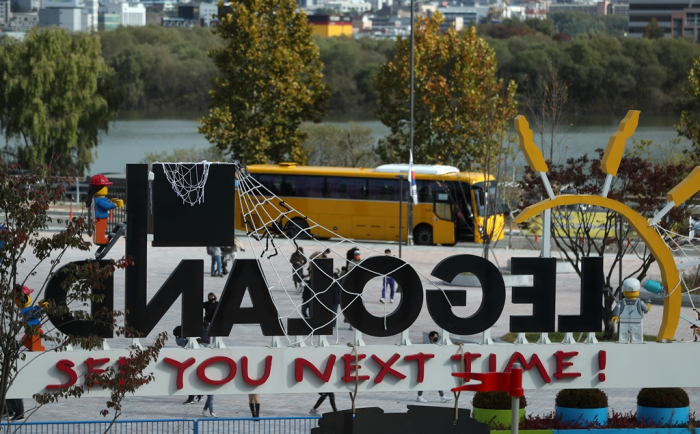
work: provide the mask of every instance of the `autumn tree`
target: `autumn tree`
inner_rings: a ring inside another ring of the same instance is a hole
[[[415,38],[414,159],[417,164],[450,164],[466,170],[472,166],[480,147],[507,129],[507,122],[516,114],[515,83],[505,84],[497,75],[497,65],[495,53],[483,39],[477,37],[475,27],[459,33],[453,27],[441,34],[440,27],[444,22],[443,16],[436,12],[430,19],[419,18],[416,24]],[[378,144],[378,153],[384,162],[407,162],[409,158],[409,114],[410,40],[398,38],[396,55],[381,67],[376,80],[377,90],[380,96],[376,116],[392,130],[389,135]]]
[[[679,136],[685,137],[691,141],[691,148],[685,151],[686,155],[696,164],[700,164],[700,123],[691,111],[683,111],[681,114],[680,123],[674,126]],[[688,78],[690,90],[695,100],[696,104],[700,103],[700,59],[697,58],[693,60],[693,65],[688,74]]]
[[[322,81],[323,64],[319,60],[319,49],[312,41],[312,30],[303,11],[296,12],[297,4],[291,0],[236,0],[228,3],[219,2],[220,22],[214,31],[224,40],[225,45],[209,52],[221,75],[214,79],[210,93],[212,105],[209,115],[200,120],[199,132],[222,151],[246,163],[278,162],[284,160],[301,161],[301,144],[305,136],[298,126],[305,121],[321,121],[329,93]]]
[[[649,39],[660,39],[664,37],[664,29],[659,26],[656,18],[651,18],[645,29],[643,37]]]
[[[604,276],[604,309],[605,337],[612,340],[614,328],[610,321],[615,303],[622,298],[621,282],[630,277],[643,280],[655,259],[643,245],[627,242],[636,237],[631,227],[622,221],[622,217],[610,210],[576,205],[553,208],[551,235],[558,249],[581,277],[581,259],[588,256],[612,257]],[[651,218],[665,203],[666,194],[688,175],[692,167],[682,162],[655,162],[635,149],[627,152],[621,161],[619,169],[607,197],[623,203],[634,202],[636,212],[646,218]],[[587,155],[567,159],[564,164],[552,164],[548,161],[548,178],[554,190],[562,194],[583,194],[600,195],[607,175],[600,170],[603,150],[599,149],[594,157]],[[521,185],[521,202],[526,207],[540,201],[548,196],[538,174],[527,167]],[[679,232],[687,232],[688,210],[681,207],[673,208],[659,224],[665,228]],[[634,253],[643,258],[640,265],[623,271],[622,279],[618,278],[619,268],[624,255]],[[541,220],[528,222],[524,225],[541,225]]]
[[[121,313],[103,308],[94,313],[84,307],[105,301],[105,281],[117,270],[130,264],[126,258],[98,261],[88,260],[66,264],[64,256],[69,250],[83,251],[89,257],[92,243],[83,237],[92,224],[84,217],[78,216],[66,221],[55,221],[64,229],[48,234],[44,232],[53,219],[47,215],[47,210],[63,197],[64,189],[63,185],[53,186],[48,167],[38,167],[31,173],[17,174],[17,167],[0,160],[0,211],[2,215],[0,231],[0,350],[0,412],[7,413],[8,390],[22,388],[15,383],[19,370],[18,361],[28,359],[23,367],[32,367],[32,351],[42,351],[39,345],[46,347],[42,354],[65,351],[73,346],[87,350],[95,350],[103,347],[103,335],[134,333],[126,327],[118,325],[117,320]],[[34,398],[40,406],[60,399],[82,396],[95,381],[110,391],[111,395],[102,412],[105,416],[112,411],[112,423],[121,413],[121,402],[125,396],[154,379],[146,370],[151,362],[157,357],[167,335],[163,333],[156,337],[153,344],[133,351],[119,362],[119,368],[110,367],[105,373],[82,378],[75,385],[58,390],[35,394]],[[47,294],[47,288],[54,278],[63,281],[51,295]],[[55,324],[75,326],[73,334],[61,332]],[[39,346],[30,345],[34,340]]]
[[[100,38],[95,35],[80,34],[71,36],[64,28],[31,28],[23,39],[3,38],[0,44],[0,126],[7,141],[5,153],[24,168],[32,168],[38,165],[45,165],[62,172],[73,168],[81,175],[92,161],[92,152],[99,142],[100,136],[108,131],[109,121],[115,118],[121,103],[119,96],[115,94],[115,75],[113,70],[106,65],[101,55]]]

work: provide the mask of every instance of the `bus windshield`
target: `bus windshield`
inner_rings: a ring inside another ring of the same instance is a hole
[[[475,195],[478,215],[483,216],[489,216],[502,213],[508,213],[509,209],[506,202],[495,181],[484,182],[474,183],[472,187]]]

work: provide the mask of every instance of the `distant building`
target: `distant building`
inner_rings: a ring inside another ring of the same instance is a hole
[[[82,14],[83,10],[82,7],[47,7],[39,10],[39,25],[42,27],[46,27],[55,26],[66,29],[72,33],[77,32],[82,30],[82,23],[83,19]]]
[[[353,36],[352,24],[352,20],[351,16],[345,15],[310,15],[307,17],[309,23],[313,28],[313,34],[329,37],[338,36]]]
[[[194,20],[187,20],[183,18],[171,17],[163,16],[161,24],[164,27],[192,27],[196,24]]]
[[[200,4],[182,4],[178,6],[178,18],[182,18],[193,23],[196,23],[204,27],[210,27],[213,20],[216,20],[216,16],[218,15],[218,4],[210,3],[202,3]]]
[[[83,31],[88,32],[96,32],[98,29],[98,14],[99,4],[98,0],[85,0],[85,6],[83,10],[83,18],[82,27]]]
[[[5,1],[0,1],[0,27],[4,28],[8,27],[11,19],[11,12],[10,1],[9,0]]]
[[[629,36],[638,38],[644,35],[646,27],[652,18],[656,18],[658,24],[664,31],[664,36],[670,36],[677,37],[682,36],[691,38],[696,42],[698,37],[698,23],[697,18],[700,11],[700,5],[694,7],[690,1],[683,2],[675,0],[630,0],[629,7]]]
[[[98,29],[102,31],[109,30],[114,30],[118,28],[121,24],[121,14],[113,14],[101,12],[98,15]]]
[[[37,12],[31,12],[27,13],[14,13],[9,25],[10,31],[13,32],[26,32],[30,29],[39,25],[39,17]]]
[[[99,7],[99,12],[110,14],[118,14],[121,18],[121,25],[126,26],[146,26],[146,9],[142,3],[107,3]]]
[[[363,13],[372,10],[372,4],[368,2],[360,1],[329,1],[324,4],[324,8],[332,9],[339,12],[343,14],[348,13]]]
[[[12,4],[15,9],[15,12],[26,12],[37,11],[41,6],[41,0],[12,0]]]

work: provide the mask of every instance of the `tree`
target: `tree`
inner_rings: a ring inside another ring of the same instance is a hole
[[[558,61],[554,58],[550,58],[546,65],[541,66],[538,73],[538,80],[531,82],[528,87],[527,92],[526,106],[531,115],[534,126],[540,134],[540,142],[543,155],[554,162],[555,149],[558,157],[563,159],[565,153],[561,152],[565,138],[560,135],[564,121],[565,107],[568,100],[568,86],[562,77]]]
[[[436,13],[429,19],[419,18],[416,27],[415,37],[414,158],[417,163],[440,164],[451,164],[463,169],[470,168],[476,156],[480,140],[485,137],[491,138],[495,132],[507,130],[507,121],[516,114],[515,85],[511,82],[507,84],[496,76],[497,68],[495,53],[483,39],[477,37],[475,27],[458,34],[452,27],[442,35],[439,29],[444,20],[441,14]],[[384,162],[407,162],[409,158],[409,141],[407,123],[410,119],[409,94],[409,68],[410,45],[408,40],[401,38],[397,41],[397,52],[393,59],[382,66],[376,80],[376,86],[380,96],[378,109],[374,113],[391,131],[390,135],[379,142],[378,153]]]
[[[674,127],[679,136],[685,137],[691,141],[691,148],[684,152],[696,164],[700,164],[700,123],[696,117],[689,111],[684,110],[681,114],[680,123]],[[700,100],[700,59],[694,59],[692,67],[688,74],[688,78],[690,90],[697,104]]]
[[[100,40],[98,36],[83,34],[71,36],[65,29],[36,27],[30,30],[24,39],[3,38],[0,47],[0,124],[7,142],[5,152],[24,168],[32,168],[38,165],[49,165],[51,169],[64,173],[73,168],[81,175],[92,161],[92,150],[98,145],[100,136],[108,131],[108,124],[116,115],[121,104],[119,96],[113,92],[116,88],[114,71],[106,65],[100,54]]]
[[[355,167],[374,167],[378,161],[375,151],[376,138],[373,129],[369,127],[363,127],[352,122],[345,128],[328,123],[318,124],[304,124],[301,129],[307,134],[307,138],[302,144],[306,158],[306,163],[311,165],[322,166]]]
[[[582,257],[610,255],[607,248],[616,246],[613,259],[605,273],[604,284],[604,305],[605,337],[611,340],[615,329],[610,321],[615,303],[622,298],[621,283],[625,278],[634,277],[643,280],[654,261],[653,256],[643,247],[628,243],[635,235],[629,225],[623,224],[620,231],[620,218],[615,212],[608,210],[596,210],[575,205],[553,209],[551,235],[558,249],[573,266],[580,277]],[[633,200],[635,204],[635,211],[646,218],[651,218],[665,203],[665,195],[689,173],[691,167],[684,163],[654,163],[635,149],[622,158],[618,173],[613,182],[608,197],[623,203]],[[549,164],[548,177],[554,190],[561,193],[586,194],[600,195],[606,176],[599,167],[604,150],[598,149],[598,157],[592,158],[587,155],[574,159],[570,158],[563,164]],[[547,196],[538,174],[527,167],[521,185],[521,200],[524,207],[538,202]],[[674,208],[660,224],[665,228],[679,232],[687,230],[688,212],[685,208]],[[625,270],[621,281],[614,283],[623,255],[634,252],[642,257],[642,264],[634,270]],[[536,226],[541,222],[528,222]]]
[[[652,18],[647,25],[643,37],[649,39],[660,39],[664,37],[664,29],[658,26],[658,22],[656,18]]]
[[[330,97],[326,86],[322,81],[323,64],[319,60],[319,49],[312,41],[312,31],[304,12],[296,12],[296,3],[291,0],[239,0],[224,4],[220,1],[220,22],[214,31],[224,40],[225,46],[211,50],[209,54],[222,75],[214,79],[210,93],[212,105],[209,115],[200,120],[199,132],[221,150],[246,163],[278,162],[284,160],[301,161],[301,143],[305,137],[298,126],[305,121],[318,122],[324,114],[326,101]]]
[[[49,168],[39,167],[32,173],[16,175],[17,167],[0,161],[0,205],[3,227],[0,233],[0,371],[0,408],[6,414],[6,396],[18,373],[17,362],[28,357],[30,349],[25,345],[38,338],[46,347],[46,352],[59,352],[78,346],[86,350],[102,349],[103,339],[94,334],[77,335],[63,334],[53,325],[57,321],[66,324],[81,320],[91,331],[95,325],[106,332],[112,331],[118,335],[133,334],[133,330],[116,324],[121,313],[104,309],[93,315],[89,310],[70,310],[76,306],[87,306],[104,301],[105,295],[98,290],[104,288],[106,279],[117,269],[126,267],[130,263],[126,258],[101,262],[90,260],[79,263],[71,263],[60,269],[63,256],[69,248],[89,252],[91,244],[82,237],[92,224],[81,216],[57,223],[66,223],[65,228],[48,236],[41,234],[51,220],[46,211],[64,195],[63,184],[53,188]],[[63,398],[82,396],[96,382],[111,391],[111,396],[102,412],[105,416],[113,409],[112,423],[121,413],[121,402],[125,395],[148,383],[153,379],[152,374],[144,374],[150,362],[156,359],[168,335],[159,334],[152,345],[132,350],[129,357],[120,360],[118,369],[112,367],[103,374],[84,376],[86,381],[58,391],[35,395],[36,402],[42,405]],[[65,278],[60,287],[65,294],[63,300],[45,300],[48,282],[57,277]],[[37,269],[45,265],[48,271],[40,286],[32,285],[31,295],[22,290],[30,279],[36,282]],[[31,266],[21,265],[28,262]]]
[[[212,146],[205,148],[195,148],[194,145],[191,149],[176,148],[169,152],[165,151],[148,153],[140,162],[150,165],[155,162],[182,162],[191,161],[193,162],[206,160],[207,161],[224,161],[225,159],[221,151],[216,146]]]

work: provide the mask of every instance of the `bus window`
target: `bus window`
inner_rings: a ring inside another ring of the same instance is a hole
[[[322,197],[323,178],[319,177],[286,175],[282,186],[282,191],[284,196],[307,197]]]
[[[325,197],[330,198],[347,198],[347,178],[326,177],[327,187]]]
[[[309,197],[320,198],[324,197],[324,178],[319,176],[310,176],[306,177],[308,181],[309,191]]]
[[[281,175],[272,175],[260,174],[259,182],[264,188],[260,189],[263,195],[267,196],[271,195],[281,195],[282,177]]]
[[[436,185],[435,181],[417,180],[416,182],[418,197],[418,201],[420,202],[433,203],[433,190]]]
[[[367,180],[362,178],[347,178],[347,197],[350,199],[366,199],[368,195],[367,188]]]
[[[368,189],[369,193],[368,198],[369,200],[390,201],[397,201],[399,197],[399,186],[398,179],[368,179]]]

